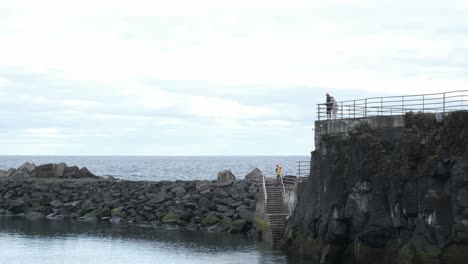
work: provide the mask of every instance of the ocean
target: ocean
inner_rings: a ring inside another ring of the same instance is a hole
[[[275,171],[275,167],[278,163],[282,168],[285,175],[297,175],[298,166],[296,161],[305,161],[310,160],[310,157],[304,156],[0,156],[0,169],[16,168],[27,162],[32,162],[37,165],[49,163],[56,163],[65,162],[69,166],[75,165],[81,167],[86,167],[93,173],[99,176],[112,176],[120,179],[129,180],[145,180],[149,181],[172,180],[215,180],[218,172],[225,169],[230,169],[237,178],[241,179],[254,168],[259,168],[265,175],[274,175]]]

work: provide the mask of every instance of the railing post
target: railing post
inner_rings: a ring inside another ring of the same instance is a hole
[[[423,113],[425,113],[425,97],[423,94]]]
[[[364,117],[367,117],[367,97],[365,100],[365,104]]]
[[[343,106],[343,102],[341,102],[340,113],[341,111],[341,119],[343,119],[343,110],[344,112]]]
[[[381,104],[380,111],[380,115],[383,116],[383,97],[381,97]]]
[[[402,115],[406,114],[405,113],[404,104],[404,96],[402,96]]]
[[[283,175],[280,175],[280,178],[283,189],[283,206],[286,198],[286,192],[285,185],[283,179]],[[289,211],[288,217],[292,214],[292,210],[291,205],[289,201],[289,199],[287,199],[288,201],[287,203]]]
[[[301,172],[301,167],[300,169],[301,165],[301,163],[302,162],[298,161],[298,175],[300,178]]]
[[[446,100],[446,96],[444,92],[443,94],[443,113],[445,114]]]
[[[320,104],[317,104],[317,118],[320,122]]]
[[[355,100],[353,100],[353,118],[355,118],[356,113],[355,104]]]

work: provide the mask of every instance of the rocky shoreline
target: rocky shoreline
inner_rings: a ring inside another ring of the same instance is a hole
[[[215,232],[244,233],[252,232],[252,225],[258,193],[261,187],[255,175],[262,172],[255,170],[241,180],[236,180],[230,171],[223,171],[218,174],[218,180],[210,181],[161,181],[157,182],[141,181],[126,181],[93,176],[89,177],[0,177],[0,215],[23,216],[34,219],[42,218],[53,219],[75,219],[79,221],[94,222],[103,221],[121,225],[141,225],[164,228],[169,227],[177,227],[195,230],[205,230]],[[48,164],[46,168],[58,168]]]

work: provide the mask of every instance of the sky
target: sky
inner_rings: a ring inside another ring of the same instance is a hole
[[[313,130],[316,117],[316,104],[324,102],[327,91],[338,100],[358,99],[366,97],[440,92],[467,89],[468,33],[468,1],[336,0],[260,0],[134,1],[113,0],[88,1],[16,0],[0,2],[0,155],[308,155],[314,149]]]

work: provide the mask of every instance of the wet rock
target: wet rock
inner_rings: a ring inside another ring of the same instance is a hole
[[[109,219],[109,222],[113,224],[120,225],[125,225],[127,224],[127,220],[124,219],[118,216],[113,216],[113,217]]]
[[[180,220],[178,215],[173,212],[169,212],[162,218],[162,222],[168,224],[176,224]]]
[[[220,223],[220,219],[216,216],[213,214],[207,216],[202,220],[201,224],[205,226],[210,226],[218,223],[219,221]]]
[[[55,212],[48,214],[46,217],[47,219],[52,220],[61,220],[65,218],[65,216],[57,212]]]
[[[37,220],[45,218],[45,215],[43,213],[32,211],[25,213],[25,217],[29,220]]]
[[[231,229],[228,231],[231,233],[238,233],[243,231],[247,223],[248,222],[244,219],[241,219],[233,221],[231,225]]]
[[[91,213],[87,214],[86,214],[83,216],[78,218],[79,221],[86,222],[97,222],[98,220],[97,216],[95,214]]]
[[[241,218],[250,222],[253,222],[254,216],[254,212],[250,210],[246,209],[243,209],[239,210],[239,215]]]

